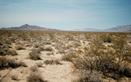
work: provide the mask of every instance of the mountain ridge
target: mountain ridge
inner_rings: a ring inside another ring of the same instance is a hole
[[[75,29],[75,31],[79,31],[88,32],[131,32],[131,25],[120,25],[118,26],[106,29],[99,29],[89,28]]]
[[[87,28],[77,29],[71,30],[67,30],[70,31],[76,31],[89,32],[131,32],[131,25],[120,25],[118,26],[106,29],[101,29]],[[7,30],[38,30],[51,31],[63,31],[65,30],[53,29],[45,27],[43,27],[35,25],[34,25],[25,24],[20,26],[14,27],[2,28],[0,29]]]
[[[114,31],[119,32],[131,32],[131,25],[121,25],[111,28],[105,30],[109,31],[113,31],[116,32]]]
[[[59,31],[57,29],[53,29],[45,27],[43,27],[35,25],[34,25],[25,24],[20,26],[14,27],[2,28],[4,30],[39,30],[52,31]]]

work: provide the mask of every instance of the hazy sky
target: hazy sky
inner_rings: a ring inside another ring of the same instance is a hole
[[[59,29],[73,29],[88,28],[92,28],[103,29],[116,26],[117,25],[122,25],[131,24],[131,0],[0,0],[0,27],[11,26],[17,26],[25,24],[30,24],[42,26]]]

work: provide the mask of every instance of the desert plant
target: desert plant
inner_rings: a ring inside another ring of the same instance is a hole
[[[115,59],[114,59],[110,56],[102,56],[100,57],[91,57],[93,58],[88,57],[84,57],[76,59],[76,60],[77,61],[73,62],[75,66],[77,69],[91,71],[89,72],[93,73],[91,72],[95,70],[103,74],[104,76],[112,78],[118,80],[121,78],[126,76],[127,77],[131,77],[131,69],[127,67],[127,64],[125,63],[120,62],[116,62]]]
[[[46,64],[61,64],[59,60],[47,60],[43,62]]]
[[[128,67],[128,63],[127,63],[122,59],[124,59],[123,55],[125,54],[124,51],[124,50],[125,49],[121,48],[124,44],[124,41],[120,42],[120,44],[116,46],[116,45],[114,46],[118,48],[113,48],[117,51],[120,51],[118,52],[114,52],[110,51],[110,50],[107,46],[107,48],[102,45],[101,44],[100,42],[98,45],[97,41],[98,43],[99,37],[97,40],[97,37],[91,45],[90,44],[90,48],[87,54],[86,52],[85,55],[77,57],[78,58],[74,60],[76,61],[73,61],[74,64],[76,68],[80,70],[80,69],[84,70],[91,71],[91,74],[93,70],[94,72],[94,70],[99,72],[103,74],[104,76],[112,78],[118,80],[121,78],[127,76],[125,77],[130,77],[131,73],[131,71],[130,73],[131,69]]]
[[[46,48],[45,46],[43,50],[46,51],[53,51],[53,48],[51,46],[47,46]]]
[[[15,68],[21,66],[23,66],[23,64],[19,62],[14,59],[12,59],[5,57],[0,57],[0,69],[7,68],[12,67],[10,68]]]
[[[48,82],[42,78],[41,73],[40,73],[38,68],[37,65],[35,65],[31,67],[30,70],[31,70],[30,74],[27,78],[27,82]]]
[[[38,72],[38,67],[39,66],[35,65],[31,67],[30,68],[31,72]]]
[[[34,60],[40,60],[41,59],[40,54],[40,49],[36,48],[35,49],[31,49],[33,50],[29,53],[30,58]]]
[[[72,82],[103,82],[101,76],[102,78],[102,74],[100,74],[100,73],[96,71],[92,71],[91,73],[88,71],[81,71],[81,74],[79,79]]]
[[[48,82],[42,78],[40,74],[41,73],[35,72],[31,72],[31,73],[27,79],[27,82]]]
[[[43,62],[40,62],[36,63],[38,67],[42,67],[44,63]]]
[[[0,43],[0,55],[3,56],[7,55],[7,53],[10,47],[9,45],[4,43]]]
[[[111,35],[107,34],[105,35],[104,33],[101,37],[103,41],[104,42],[111,43],[113,41],[113,37]]]
[[[71,51],[71,53],[69,50],[69,52],[65,54],[62,56],[62,60],[71,61],[75,58],[79,57],[78,56],[77,52],[76,54],[75,51]]]
[[[10,48],[7,52],[7,55],[11,55],[14,56],[19,54],[15,51],[16,50],[11,49]]]
[[[15,48],[17,50],[25,50],[25,48],[21,45],[16,45]]]
[[[18,75],[12,75],[11,78],[12,80],[19,81],[20,79]]]
[[[8,44],[4,43],[0,43],[0,55],[3,56],[10,55],[15,56],[13,55],[18,55],[16,51],[13,49],[10,48],[12,47]]]

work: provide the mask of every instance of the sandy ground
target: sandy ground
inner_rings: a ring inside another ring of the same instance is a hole
[[[59,41],[62,39],[56,38],[58,39],[54,42],[55,41],[47,42],[49,41],[43,42],[45,41],[44,39],[41,41],[35,41],[35,40],[31,43],[27,41],[28,42],[24,41],[26,42],[19,40],[21,41],[17,43],[21,43],[25,45],[22,45],[25,49],[19,50],[16,49],[16,45],[18,44],[14,43],[12,45],[12,49],[13,49],[19,54],[15,56],[10,56],[8,57],[13,58],[18,61],[22,62],[27,66],[21,66],[17,68],[8,68],[0,70],[0,82],[28,82],[27,80],[31,73],[32,73],[31,69],[33,66],[37,66],[40,74],[42,78],[48,82],[73,82],[77,81],[80,77],[80,75],[76,70],[72,62],[68,61],[64,61],[62,58],[64,55],[65,52],[67,54],[73,51],[73,50],[79,53],[83,53],[85,48],[90,48],[90,46],[89,46],[91,42],[89,41],[84,41],[84,38],[82,41],[79,37],[78,40],[74,41],[66,40],[66,39],[63,41]],[[49,47],[53,49],[54,50],[42,50],[39,55],[40,55],[41,60],[34,60],[29,57],[29,53],[31,52],[34,47],[35,44],[38,44],[38,47]],[[49,64],[49,62],[47,63],[45,63],[46,61],[58,61],[58,63]],[[111,43],[103,43],[106,47],[114,45]],[[111,80],[105,79],[107,80],[103,82],[116,82],[116,81],[112,79]],[[129,46],[131,46],[131,43],[128,43]],[[112,51],[114,50],[111,47]],[[26,45],[30,45],[28,46],[24,46]],[[126,81],[122,81],[120,82],[124,82]],[[44,36],[43,38],[45,38]],[[80,56],[82,56],[81,54]],[[64,53],[63,52],[64,50]]]
[[[13,56],[14,59],[15,57],[15,59],[23,62],[28,66],[26,67],[20,67],[13,69],[5,69],[2,71],[0,71],[0,74],[4,75],[0,77],[4,77],[3,78],[1,82],[27,82],[27,78],[29,75],[31,71],[30,70],[31,67],[40,63],[42,63],[42,66],[38,68],[42,76],[42,78],[43,78],[49,82],[71,82],[77,79],[78,79],[78,75],[74,72],[74,68],[72,63],[67,61],[63,61],[62,58],[62,54],[56,54],[57,50],[54,49],[53,53],[52,53],[49,55],[48,56],[49,51],[42,51],[40,54],[42,60],[33,60],[29,58],[29,54],[31,51],[31,47],[29,48],[24,49],[26,50],[17,50],[15,51],[19,54],[17,56]],[[59,64],[46,64],[43,62],[48,60],[57,60],[61,63]],[[14,43],[13,46],[15,45]]]

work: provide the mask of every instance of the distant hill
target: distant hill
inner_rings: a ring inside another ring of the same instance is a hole
[[[38,30],[51,31],[59,31],[55,29],[51,29],[44,27],[42,27],[34,25],[25,24],[17,27],[14,27],[2,28],[4,30]]]
[[[99,29],[89,28],[75,29],[75,31],[79,31],[90,32],[131,32],[131,25],[120,25],[122,26],[117,26],[112,28],[106,29]]]
[[[89,32],[98,32],[102,30],[90,28],[83,28],[81,29],[74,29],[74,31],[78,31]]]
[[[105,31],[118,32],[131,32],[131,25],[120,25],[122,26],[118,26],[111,28],[105,30]]]
[[[70,31],[77,31],[90,32],[131,32],[131,25],[120,25],[122,26],[117,26],[112,28],[106,29],[100,29],[88,28],[76,29]],[[4,30],[37,30],[50,31],[63,31],[65,30],[52,29],[44,27],[33,25],[26,24],[16,27],[0,28]]]

